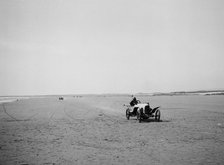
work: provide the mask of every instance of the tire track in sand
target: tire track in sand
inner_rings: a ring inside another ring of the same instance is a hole
[[[4,103],[2,105],[4,113],[9,117],[17,122],[24,121],[29,121],[30,120],[37,115],[39,114],[37,113],[36,113],[33,115],[32,115],[29,117],[25,119],[19,119],[8,113]]]

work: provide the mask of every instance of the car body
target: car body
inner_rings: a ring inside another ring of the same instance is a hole
[[[129,106],[128,107],[126,110],[126,117],[129,121],[130,117],[134,117],[137,116],[137,120],[140,122],[145,119],[153,118],[154,116],[155,120],[156,121],[160,121],[160,119],[161,113],[159,109],[161,107],[156,107],[152,109],[149,104],[150,103],[139,103],[134,106],[133,107]]]

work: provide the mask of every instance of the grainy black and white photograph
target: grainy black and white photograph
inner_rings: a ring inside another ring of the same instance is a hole
[[[224,35],[224,1],[220,0],[0,0],[0,165],[220,165],[224,164]]]

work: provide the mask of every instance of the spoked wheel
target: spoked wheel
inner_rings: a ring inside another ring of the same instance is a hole
[[[128,121],[130,117],[130,110],[129,107],[126,111],[126,117]]]
[[[141,114],[142,112],[142,109],[140,109],[139,113],[137,110],[137,119],[139,122],[140,124],[142,120]]]
[[[159,108],[158,110],[156,110],[155,115],[155,119],[158,123],[160,120],[161,114]]]

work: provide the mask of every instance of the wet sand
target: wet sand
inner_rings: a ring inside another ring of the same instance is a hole
[[[15,102],[0,104],[0,164],[96,164],[164,164],[168,165],[208,164],[224,164],[224,96],[183,96],[137,97],[143,102],[150,102],[151,107],[161,106],[161,122],[155,122],[151,120],[140,123],[134,118],[127,120],[125,116],[125,108],[122,104],[126,104],[132,99],[127,96],[85,96],[81,97],[65,97],[65,100],[61,101],[57,97],[35,98],[20,100]]]

